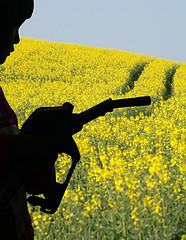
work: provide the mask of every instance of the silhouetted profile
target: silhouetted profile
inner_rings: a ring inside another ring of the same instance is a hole
[[[20,171],[21,161],[28,161],[28,166],[32,161],[28,151],[27,155],[21,151],[20,146],[23,146],[24,140],[18,136],[19,129],[16,115],[9,105],[0,86],[0,203],[2,200],[3,192],[7,190],[7,182],[12,182],[13,186],[15,182],[11,180],[12,174],[16,174]],[[34,5],[33,0],[1,0],[0,3],[0,64],[3,64],[10,53],[14,51],[14,44],[18,44],[20,40],[19,37],[19,28],[25,20],[31,17]],[[31,240],[34,239],[30,218],[27,207],[25,192],[25,187],[23,184],[17,193],[16,191],[11,201],[7,208],[1,205],[0,216],[0,239],[5,240],[27,239]],[[30,146],[29,143],[33,148],[30,138],[27,142],[27,150]],[[16,177],[16,181],[21,180]],[[15,140],[12,140],[13,136]]]

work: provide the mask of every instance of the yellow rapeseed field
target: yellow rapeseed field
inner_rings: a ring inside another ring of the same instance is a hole
[[[53,43],[45,41],[29,39],[22,39],[16,50],[0,68],[0,84],[11,106],[17,114],[20,129],[23,123],[34,110],[41,106],[60,106],[67,101],[74,105],[74,112],[81,112],[109,98],[116,99],[149,95],[152,99],[152,106],[136,107],[116,110],[87,124],[82,131],[74,136],[81,154],[81,160],[76,169],[58,211],[53,215],[42,214],[37,207],[29,206],[35,230],[36,240],[45,239],[71,239],[75,240],[106,239],[110,240],[125,239],[154,239],[184,239],[185,213],[185,175],[186,171],[185,162],[185,137],[186,64],[127,52],[81,46],[75,44]],[[63,182],[70,165],[70,158],[64,155],[60,155],[56,164],[58,181]]]

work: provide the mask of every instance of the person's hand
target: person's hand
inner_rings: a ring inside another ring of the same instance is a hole
[[[16,157],[15,160],[27,167],[33,167],[44,168],[49,165],[54,164],[58,156],[56,143],[52,140],[48,138],[38,136],[34,135],[14,135],[16,136],[11,136],[11,143],[13,154],[14,156],[14,153]]]

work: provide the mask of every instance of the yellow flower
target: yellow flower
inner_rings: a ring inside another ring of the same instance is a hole
[[[73,135],[81,154],[81,161],[77,166],[59,207],[56,213],[51,216],[41,213],[37,207],[29,207],[37,239],[45,239],[47,234],[48,239],[82,239],[82,235],[86,239],[113,239],[117,237],[121,239],[137,239],[144,236],[148,239],[156,238],[157,234],[159,238],[167,238],[166,234],[177,228],[176,223],[183,219],[184,205],[185,175],[186,171],[185,162],[185,110],[186,64],[126,52],[121,51],[81,46],[75,44],[51,43],[44,41],[29,39],[22,39],[20,44],[16,46],[16,50],[0,68],[0,84],[10,105],[17,114],[20,129],[28,116],[38,107],[61,106],[65,102],[71,102],[74,106],[74,113],[79,113],[109,98],[116,99],[150,95],[153,103],[147,106],[118,109],[85,125],[80,133]],[[59,156],[56,162],[57,181],[64,182],[71,163],[71,158],[64,154]],[[54,129],[53,123],[47,127]]]

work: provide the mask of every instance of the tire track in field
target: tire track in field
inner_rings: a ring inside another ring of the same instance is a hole
[[[152,63],[153,60],[152,60],[148,62],[138,63],[132,68],[130,72],[129,77],[126,82],[122,85],[121,90],[122,94],[126,95],[125,94],[133,90],[135,90],[135,82],[138,81],[141,76],[145,70],[146,69],[147,69],[149,64]],[[162,79],[162,85],[164,85],[163,89],[162,90],[161,89],[159,93],[163,98],[166,101],[172,96],[173,92],[173,87],[172,83],[173,83],[174,76],[177,70],[180,66],[180,64],[172,64],[174,65],[168,67],[166,70],[164,69],[164,76]],[[147,109],[140,108],[136,111],[133,109],[125,109],[126,115],[129,119],[132,116],[136,117],[135,116],[139,115],[140,112],[143,112],[144,115],[150,116],[152,113],[154,108],[154,104],[152,103],[151,107]],[[162,71],[163,69],[164,67],[162,67]]]
[[[122,94],[126,94],[128,92],[133,90],[135,82],[138,81],[138,80],[142,74],[142,73],[144,70],[152,61],[148,62],[145,62],[136,64],[131,70],[128,80],[122,85],[121,90]],[[173,92],[173,88],[172,86],[173,80],[177,70],[180,66],[180,64],[176,64],[165,72],[165,80],[164,84],[165,88],[162,93],[163,98],[165,101],[169,99],[172,96]]]
[[[176,65],[178,66],[175,66],[169,69],[166,73],[166,80],[164,84],[165,88],[165,89],[162,94],[163,94],[163,99],[166,100],[167,100],[172,96],[173,92],[172,84],[174,79],[174,76],[177,70],[180,66],[181,65]]]
[[[131,70],[129,77],[126,82],[122,85],[121,89],[121,93],[124,94],[125,94],[133,89],[134,87],[135,82],[138,80],[142,73],[144,69],[150,62],[142,62],[144,63],[139,63],[134,66]]]

